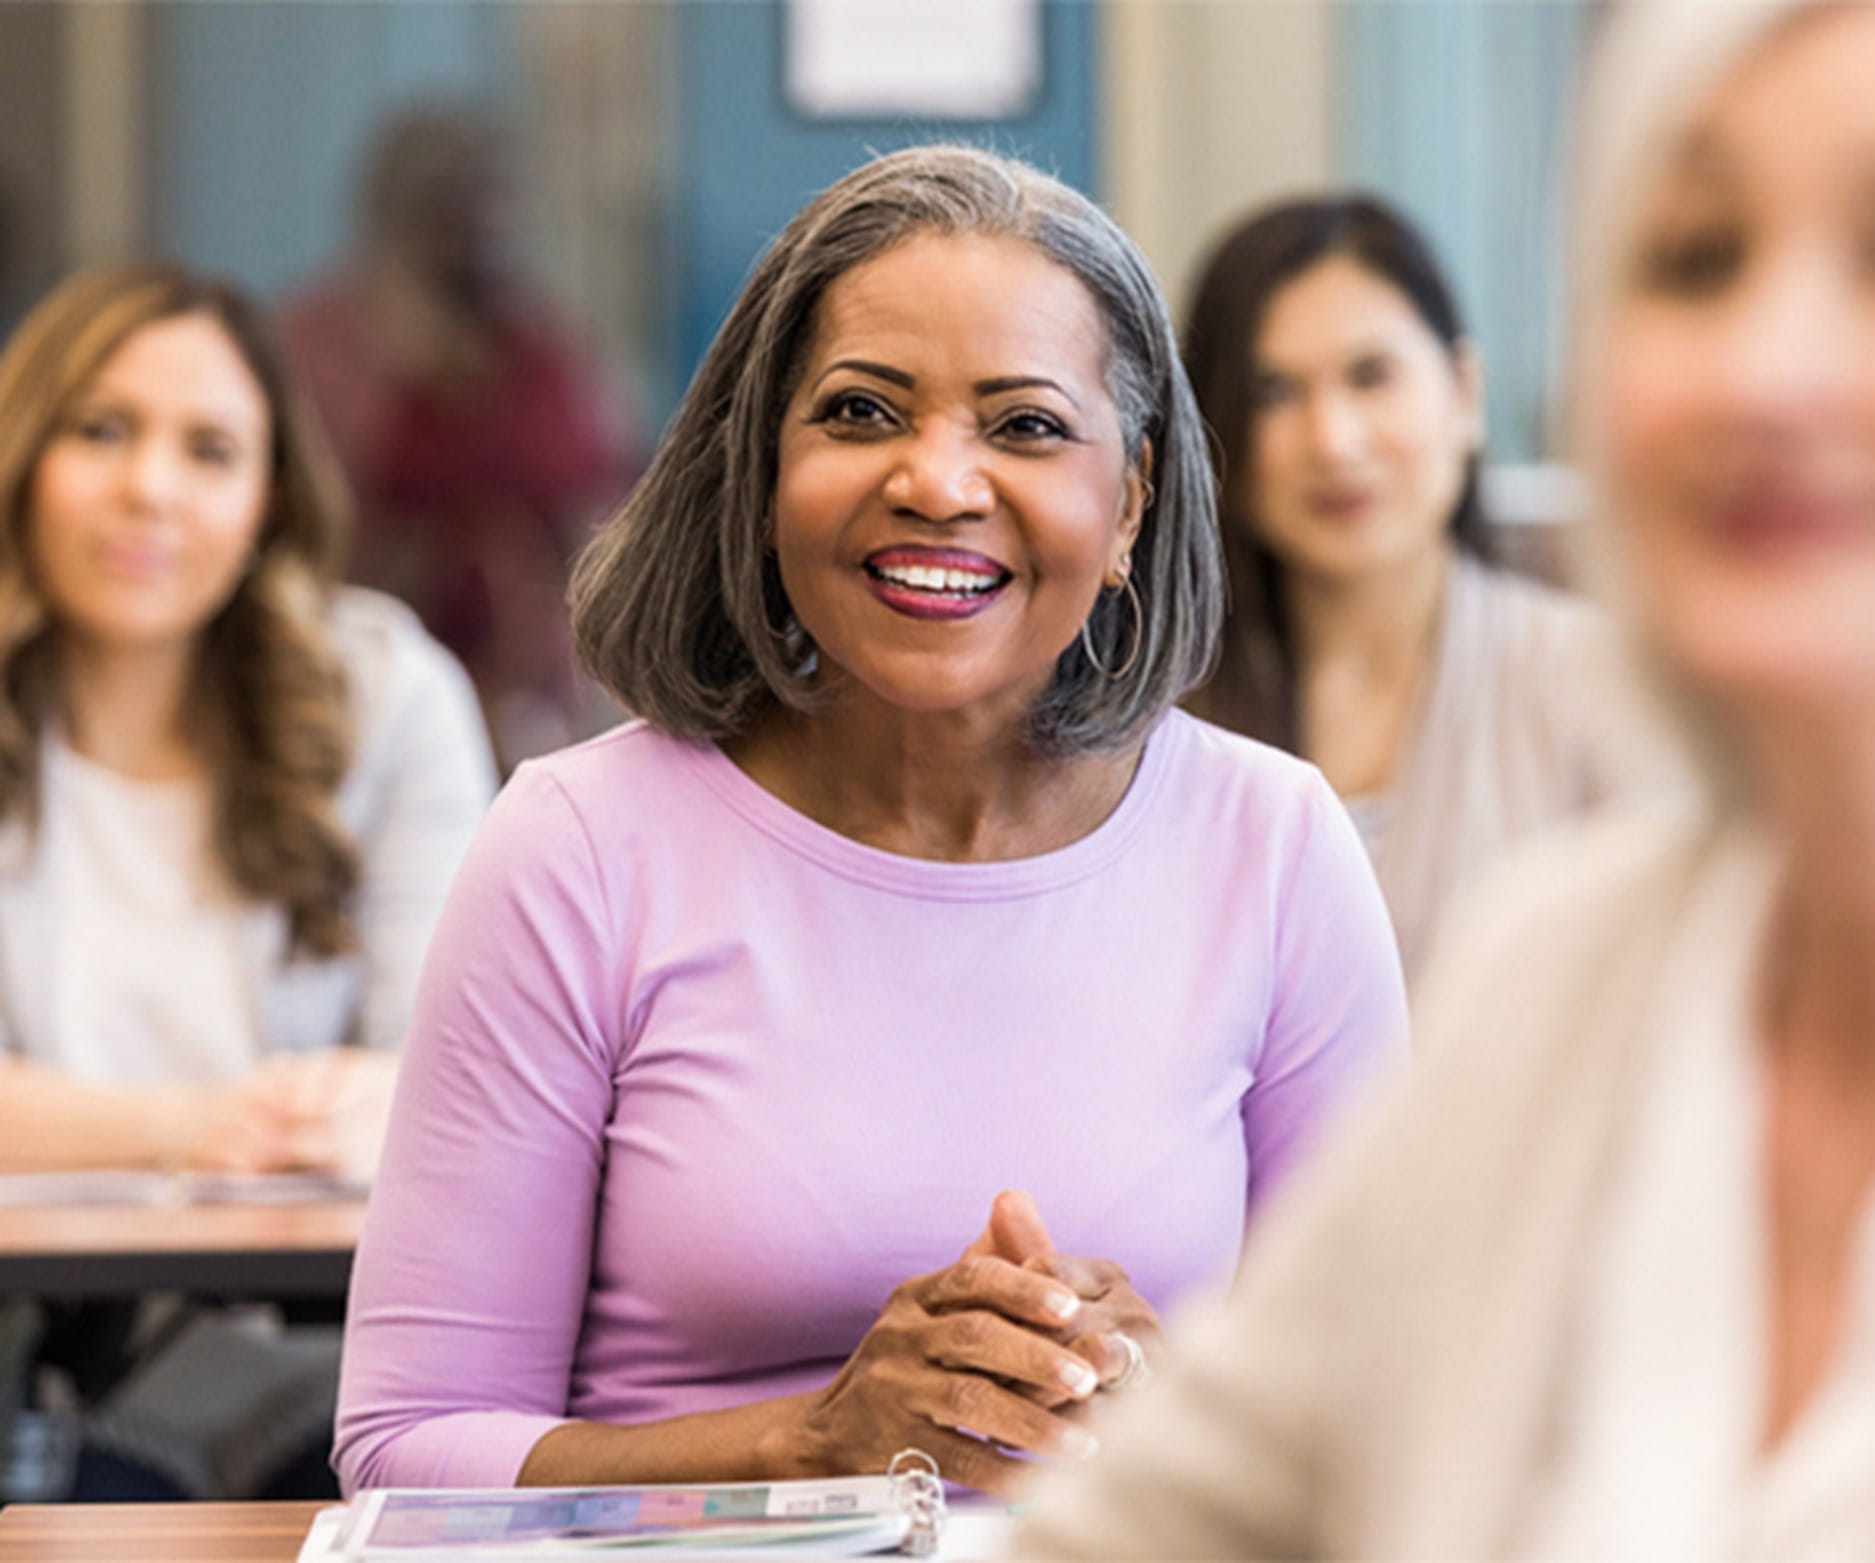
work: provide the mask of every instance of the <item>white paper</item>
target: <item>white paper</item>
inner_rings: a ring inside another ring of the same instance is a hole
[[[980,119],[1018,118],[1032,107],[1042,85],[1042,17],[1039,0],[789,0],[786,12],[786,68],[789,99],[800,112],[817,117]]]
[[[321,1174],[215,1174],[122,1170],[0,1175],[0,1207],[121,1204],[174,1205],[223,1203],[280,1205],[352,1200],[366,1197],[366,1185]]]

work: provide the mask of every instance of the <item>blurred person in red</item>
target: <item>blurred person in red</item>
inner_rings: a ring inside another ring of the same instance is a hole
[[[466,107],[426,105],[408,109],[383,126],[368,157],[361,191],[359,251],[285,305],[282,324],[289,350],[359,493],[361,515],[351,574],[412,603],[433,633],[461,657],[475,680],[504,764],[558,745],[588,730],[593,702],[572,660],[563,605],[566,566],[590,522],[621,497],[634,470],[629,433],[559,322],[525,282],[516,252],[512,189],[505,144],[492,123]]]

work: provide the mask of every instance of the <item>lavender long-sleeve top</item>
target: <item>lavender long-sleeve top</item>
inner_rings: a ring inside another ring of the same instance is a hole
[[[334,1458],[346,1486],[509,1484],[538,1438],[567,1419],[639,1423],[804,1391],[830,1380],[898,1283],[948,1264],[980,1232],[999,1189],[1031,1191],[1060,1250],[1117,1260],[1155,1307],[1231,1277],[1250,1214],[1358,1083],[1405,1054],[1404,992],[1387,916],[1353,827],[1319,775],[1300,761],[1173,712],[1156,728],[1128,794],[1105,823],[1067,848],[1019,861],[959,864],[910,859],[862,846],[791,811],[721,755],[633,724],[519,771],[497,802],[455,886],[422,980],[386,1153],[356,1267]]]

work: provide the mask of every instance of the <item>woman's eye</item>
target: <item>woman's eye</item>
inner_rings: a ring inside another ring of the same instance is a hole
[[[120,414],[108,412],[91,412],[78,415],[68,425],[69,435],[87,443],[108,444],[127,438],[130,432],[129,420]]]
[[[1272,374],[1259,374],[1254,377],[1251,386],[1251,401],[1254,409],[1260,411],[1270,411],[1289,404],[1295,400],[1297,392],[1295,381],[1285,376]]]
[[[1395,380],[1395,367],[1392,361],[1385,357],[1376,356],[1359,360],[1351,366],[1348,375],[1348,382],[1353,388],[1367,390],[1384,388]]]
[[[1735,229],[1714,227],[1663,236],[1643,248],[1638,276],[1641,286],[1649,292],[1673,297],[1696,298],[1713,295],[1723,290],[1741,271],[1746,254],[1744,239]]]
[[[1065,438],[1068,431],[1061,421],[1049,414],[1034,410],[1023,410],[1008,415],[996,425],[997,436],[1022,444],[1032,444]]]
[[[892,422],[892,412],[880,399],[866,392],[855,390],[843,390],[833,394],[820,404],[812,421],[853,430],[869,431],[884,428]]]
[[[217,435],[200,435],[189,439],[188,450],[191,458],[201,464],[219,468],[225,468],[234,465],[240,454],[239,447],[233,440]]]

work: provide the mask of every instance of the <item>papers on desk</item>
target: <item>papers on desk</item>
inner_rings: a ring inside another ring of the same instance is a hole
[[[54,1205],[137,1204],[159,1206],[218,1203],[285,1205],[361,1199],[368,1193],[367,1185],[320,1174],[228,1174],[121,1170],[0,1175],[0,1207]]]
[[[834,1480],[712,1485],[422,1491],[389,1489],[362,1494],[346,1508],[322,1514],[301,1549],[298,1563],[439,1563],[445,1559],[487,1563],[521,1563],[624,1550],[679,1550],[687,1556],[806,1555],[825,1557],[933,1549],[941,1519],[941,1489],[936,1517],[921,1509],[926,1491],[911,1499],[902,1478],[861,1477]]]

